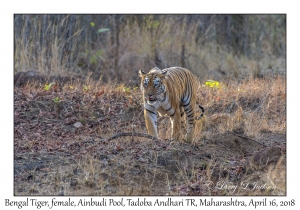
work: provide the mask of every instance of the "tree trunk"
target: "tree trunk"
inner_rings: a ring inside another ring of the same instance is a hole
[[[115,15],[115,44],[116,42],[115,53],[114,68],[115,74],[116,72],[116,76],[118,83],[121,79],[121,76],[119,70],[119,63],[118,65],[119,61],[119,35],[120,31],[119,22],[120,15]]]

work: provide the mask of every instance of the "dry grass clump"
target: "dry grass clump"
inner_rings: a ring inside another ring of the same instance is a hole
[[[285,79],[281,77],[277,77],[275,80],[263,79],[251,79],[239,83],[232,81],[228,82],[228,84],[223,84],[220,88],[214,89],[207,87],[202,87],[198,95],[200,103],[206,108],[205,128],[203,131],[203,135],[209,135],[219,133],[223,133],[226,131],[232,131],[242,129],[243,133],[249,136],[258,137],[261,132],[266,132],[285,133],[286,129],[286,90]]]

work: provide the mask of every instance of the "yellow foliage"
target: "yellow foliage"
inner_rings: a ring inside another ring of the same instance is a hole
[[[212,87],[220,88],[220,83],[218,81],[212,80],[207,80],[205,83],[206,86],[210,87],[214,88]]]

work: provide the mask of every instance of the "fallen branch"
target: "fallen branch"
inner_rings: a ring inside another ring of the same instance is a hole
[[[126,133],[119,133],[110,137],[106,139],[104,138],[105,139],[101,139],[98,141],[92,140],[88,140],[81,142],[84,143],[90,143],[101,142],[108,141],[122,137],[128,136],[132,136],[132,137],[134,136],[147,138],[149,139],[158,141],[162,141],[162,140],[150,135],[142,133],[128,132]]]
[[[161,140],[153,136],[147,134],[141,133],[129,132],[127,133],[119,133],[113,136],[112,136],[107,139],[103,139],[101,140],[107,141],[111,140],[125,136],[134,136],[147,138],[153,140],[157,140],[161,141]]]

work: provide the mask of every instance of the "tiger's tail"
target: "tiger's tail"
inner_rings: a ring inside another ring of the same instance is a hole
[[[203,107],[200,105],[198,105],[199,107],[202,111],[201,115],[196,118],[196,120],[200,120],[203,116],[205,112],[204,107]]]

